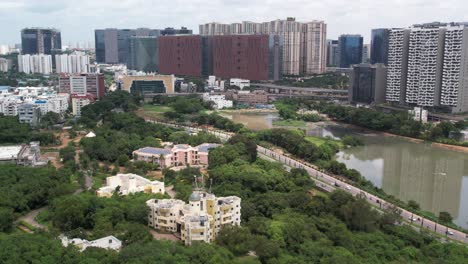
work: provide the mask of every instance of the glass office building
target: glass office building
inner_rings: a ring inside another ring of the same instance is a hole
[[[371,35],[371,51],[370,62],[371,64],[382,63],[386,65],[388,65],[388,60],[389,38],[389,29],[385,29],[383,28],[381,29],[373,29]]]
[[[113,64],[117,63],[126,64],[128,63],[130,48],[130,39],[133,37],[143,37],[147,36],[152,37],[156,37],[164,35],[185,34],[192,34],[192,30],[183,27],[180,29],[167,28],[162,30],[158,29],[139,28],[137,29],[99,29],[95,30],[96,62]]]
[[[340,68],[348,68],[355,64],[359,64],[362,62],[363,42],[363,37],[360,35],[341,35],[339,38],[339,57],[340,65],[339,63]]]
[[[26,28],[21,31],[21,38],[22,54],[54,54],[62,49],[61,38],[61,34],[59,30],[50,28]]]
[[[127,65],[128,69],[146,72],[148,73],[159,72],[158,60],[158,42],[156,36],[135,36],[130,38],[129,50],[129,56]]]

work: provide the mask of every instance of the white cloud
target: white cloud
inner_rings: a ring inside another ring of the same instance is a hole
[[[468,21],[468,3],[464,0],[447,0],[443,1],[427,0],[358,0],[354,1],[336,0],[331,1],[305,0],[149,0],[80,0],[76,1],[62,0],[0,0],[0,43],[20,43],[20,28],[37,26],[54,27],[61,29],[64,41],[93,41],[93,29],[110,27],[125,28],[148,27],[155,28],[187,26],[197,32],[199,24],[214,21],[229,23],[247,20],[260,22],[289,17],[295,17],[301,21],[318,19],[325,20],[328,25],[328,38],[336,38],[339,34],[348,33],[363,34],[368,41],[371,28],[408,26],[412,24],[435,21]]]

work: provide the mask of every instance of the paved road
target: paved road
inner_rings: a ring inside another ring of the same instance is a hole
[[[38,214],[48,208],[45,206],[31,211],[27,213],[27,214],[20,217],[15,221],[18,225],[19,222],[25,222],[30,225],[38,229],[48,230],[47,226],[41,224],[37,222],[36,218]],[[92,185],[92,177],[90,176],[85,172],[85,186],[86,190],[90,189]],[[77,195],[83,192],[83,188],[78,188],[73,194],[73,195]]]
[[[332,191],[336,189],[340,189],[349,193],[355,196],[359,194],[365,196],[367,200],[370,204],[383,209],[396,207],[392,204],[387,202],[376,196],[362,190],[330,175],[324,173],[317,170],[309,164],[295,159],[260,146],[257,146],[257,151],[260,157],[267,157],[290,167],[298,168],[302,168],[306,170],[319,187],[327,191]],[[412,213],[402,208],[397,207],[401,212],[401,216],[406,222],[418,225],[423,228],[433,231],[441,235],[460,242],[468,243],[468,235],[462,232],[437,223],[418,215]],[[152,122],[193,131],[206,131],[217,136],[222,140],[225,141],[234,135],[234,133],[229,133],[224,131],[211,129],[205,129],[180,125],[171,123],[166,123],[157,121],[150,119],[146,119],[147,122]],[[451,235],[446,235],[448,231]]]
[[[385,201],[380,198],[342,181],[332,176],[326,174],[315,169],[309,164],[296,160],[284,155],[262,147],[257,145],[257,151],[263,155],[273,158],[275,160],[292,167],[305,169],[312,177],[314,179],[320,180],[321,183],[325,183],[347,192],[354,196],[359,195],[363,195],[370,204],[383,209],[394,207],[394,205]],[[404,209],[400,208],[402,218],[408,222],[419,225],[421,227],[435,232],[441,235],[446,235],[446,232],[450,232],[454,235],[448,235],[449,238],[462,242],[468,243],[468,239],[467,234],[447,227],[410,212]]]

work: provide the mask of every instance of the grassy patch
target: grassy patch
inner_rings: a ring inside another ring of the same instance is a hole
[[[110,175],[101,173],[97,173],[93,175],[93,182],[92,189],[96,190],[102,187],[106,184],[106,178]]]
[[[143,106],[143,110],[149,112],[164,113],[172,110],[171,108],[167,106],[157,105],[150,104],[146,104]]]
[[[277,126],[281,126],[298,127],[305,127],[307,123],[301,120],[294,120],[288,119],[286,120],[278,120],[273,122],[273,125]]]
[[[163,114],[172,110],[172,108],[167,106],[157,105],[149,104],[145,104],[144,106],[139,109],[138,108],[137,114],[141,117],[157,118],[161,118],[163,115]]]
[[[19,224],[23,226],[24,226],[30,230],[34,232],[36,229],[35,227],[24,221],[20,221]]]
[[[306,140],[316,145],[317,146],[319,146],[327,142],[332,142],[338,144],[339,147],[342,148],[344,147],[343,143],[339,140],[331,139],[332,138],[321,137],[309,136],[305,136]]]
[[[37,222],[43,225],[48,225],[50,220],[50,211],[48,209],[44,209],[46,210],[41,211],[36,217]]]

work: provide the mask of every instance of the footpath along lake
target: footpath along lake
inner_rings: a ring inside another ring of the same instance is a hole
[[[346,164],[348,168],[356,169],[366,178],[389,194],[393,195],[404,201],[413,200],[419,203],[422,209],[437,214],[441,211],[448,211],[454,218],[454,222],[461,227],[468,228],[468,153],[464,153],[432,146],[426,143],[416,143],[402,138],[389,136],[345,125],[327,122],[319,124],[309,123],[305,128],[307,136],[315,136],[339,138],[345,135],[349,134],[363,138],[365,146],[350,148],[339,152],[336,156],[337,160]],[[273,121],[280,119],[277,113],[222,113],[222,116],[229,118],[254,130],[268,129],[274,127]]]

